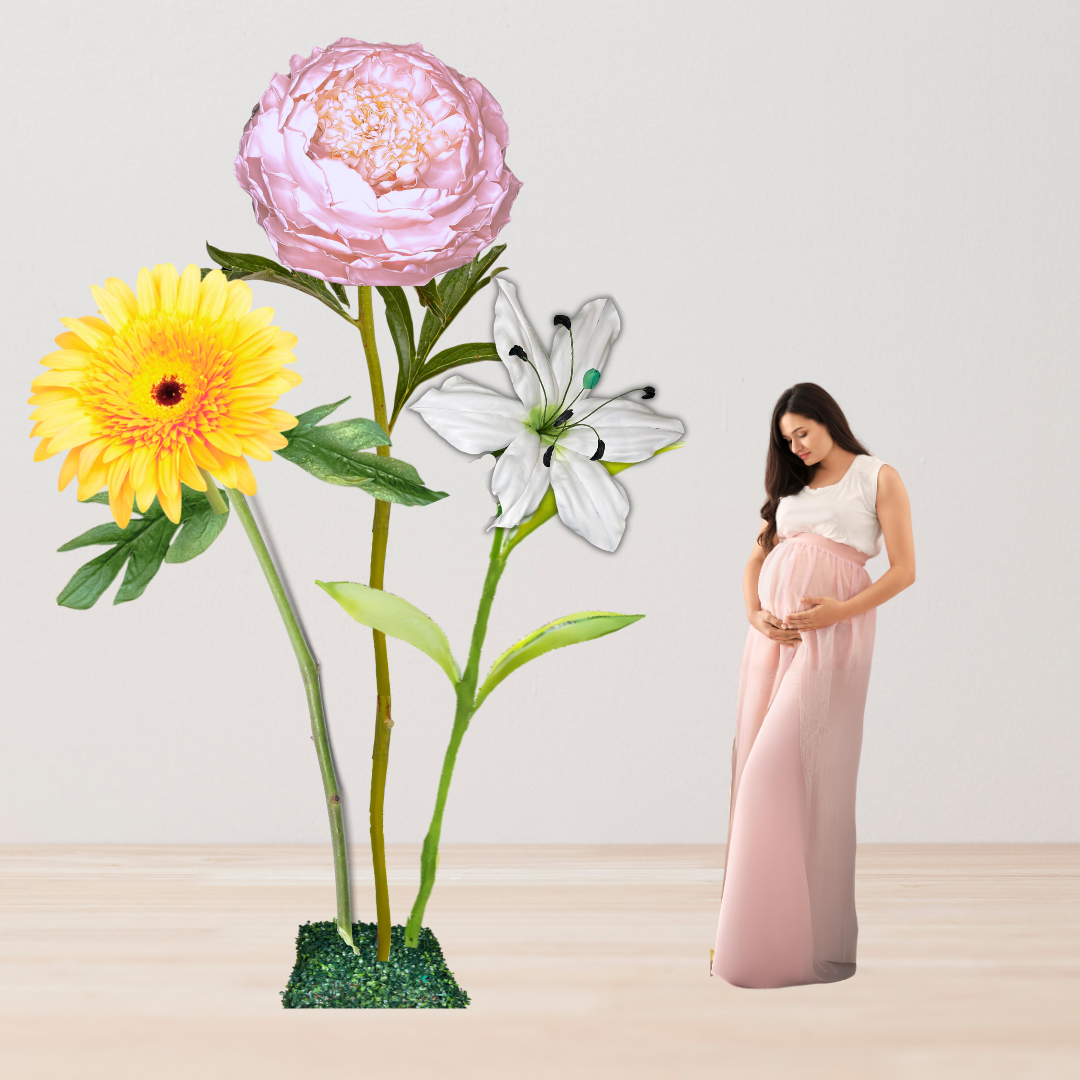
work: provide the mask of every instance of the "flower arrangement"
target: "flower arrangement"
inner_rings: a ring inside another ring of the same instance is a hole
[[[283,996],[286,1007],[464,1007],[467,1003],[423,918],[435,881],[442,824],[456,758],[468,724],[491,692],[516,669],[548,651],[618,631],[644,616],[586,610],[554,620],[509,647],[480,681],[481,654],[497,586],[512,550],[555,515],[590,544],[613,553],[623,536],[630,501],[615,474],[677,445],[683,426],[642,403],[656,396],[651,385],[594,397],[621,324],[610,299],[591,300],[573,317],[557,316],[550,353],[542,347],[498,261],[506,247],[494,243],[521,185],[505,163],[508,132],[498,103],[477,80],[464,77],[418,45],[397,46],[342,38],[275,76],[244,129],[234,170],[279,261],[207,247],[214,269],[159,264],[139,272],[134,290],[114,277],[92,290],[99,314],[69,319],[33,385],[35,460],[66,452],[58,477],[61,490],[77,478],[79,501],[109,504],[114,522],[92,527],[59,550],[106,544],[109,549],[80,568],[56,600],[73,610],[91,608],[126,566],[114,603],[140,598],[164,563],[181,563],[205,553],[235,510],[270,589],[301,671],[335,853],[336,920],[300,927],[296,965]],[[246,499],[257,492],[248,459],[288,461],[323,482],[363,491],[375,499],[367,582],[317,582],[351,617],[372,629],[376,698],[370,817],[376,922],[354,922],[340,792],[315,657]],[[496,457],[490,485],[499,510],[488,526],[494,535],[465,668],[458,666],[444,632],[414,605],[383,587],[391,505],[422,507],[445,497],[391,450],[394,427],[409,402],[416,413],[458,451]],[[421,863],[421,887],[406,926],[392,926],[385,865],[383,806],[392,722],[386,634],[407,641],[438,663],[452,683],[457,706]],[[274,325],[271,308],[252,309],[251,280],[299,289],[360,331],[374,417],[327,421],[347,398],[293,415],[275,406],[302,378],[292,370],[298,338]],[[458,313],[495,283],[494,340],[437,347]],[[454,374],[413,401],[416,390],[464,364],[500,360],[514,392],[508,397]],[[397,358],[397,378],[389,401],[376,345],[373,289],[378,292]],[[407,287],[423,314],[418,334]]]

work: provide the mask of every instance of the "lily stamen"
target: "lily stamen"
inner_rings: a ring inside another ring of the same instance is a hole
[[[544,410],[546,415],[549,407],[544,383],[537,369],[520,345],[515,345],[509,351],[509,355],[519,358],[533,370],[544,398]]]

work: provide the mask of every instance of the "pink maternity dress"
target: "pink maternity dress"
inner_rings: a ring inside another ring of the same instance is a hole
[[[728,847],[712,973],[737,986],[765,988],[842,980],[855,973],[857,930],[854,890],[856,780],[875,627],[873,609],[825,628],[801,632],[801,643],[782,647],[751,627],[744,651],[733,756]],[[803,596],[853,597],[872,582],[863,564],[880,551],[881,531],[876,512],[877,478],[883,461],[859,454],[839,483],[782,498],[777,511],[778,543],[763,561],[759,581],[760,604],[779,618],[807,607],[798,601]]]

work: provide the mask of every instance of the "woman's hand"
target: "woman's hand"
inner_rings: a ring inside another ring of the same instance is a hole
[[[783,645],[797,645],[801,640],[799,633],[783,623],[770,612],[763,609],[759,609],[752,612],[749,617],[749,621],[754,628],[771,640]]]
[[[832,625],[848,617],[841,601],[831,597],[800,597],[799,603],[814,605],[808,610],[790,613],[786,618],[785,625],[799,630],[816,630]]]

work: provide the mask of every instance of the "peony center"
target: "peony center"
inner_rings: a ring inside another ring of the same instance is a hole
[[[319,121],[313,141],[331,157],[343,160],[358,172],[378,194],[415,187],[419,182],[426,162],[444,152],[451,143],[443,132],[434,130],[430,120],[403,89],[384,89],[369,83],[323,90],[313,98]]]

